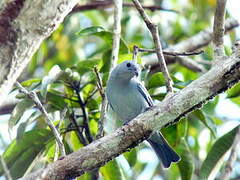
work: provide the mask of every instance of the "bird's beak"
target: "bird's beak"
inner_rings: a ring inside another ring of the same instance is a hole
[[[137,70],[136,71],[135,69],[134,74],[138,77],[139,74]]]

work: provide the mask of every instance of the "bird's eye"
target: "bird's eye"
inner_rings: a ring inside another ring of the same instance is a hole
[[[131,66],[131,63],[127,63],[126,66],[129,67]]]

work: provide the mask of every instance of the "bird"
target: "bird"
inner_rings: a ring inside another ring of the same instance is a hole
[[[133,60],[126,60],[116,66],[111,72],[109,78],[107,82],[106,91],[106,95],[111,111],[113,111],[120,122],[121,120],[121,124],[125,124],[133,119],[137,116],[145,111],[150,108],[154,106],[154,103],[147,90],[144,86],[139,79],[140,72],[140,68],[138,64]],[[164,168],[170,168],[171,163],[180,161],[180,157],[170,146],[166,140],[163,136],[160,131],[154,131],[147,140],[150,145],[162,163]]]

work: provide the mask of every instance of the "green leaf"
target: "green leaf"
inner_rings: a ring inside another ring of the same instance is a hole
[[[237,83],[234,87],[228,90],[227,93],[227,95],[228,93],[227,98],[234,98],[240,96],[240,83]]]
[[[58,110],[62,110],[65,106],[66,108],[67,103],[65,101],[64,97],[60,95],[62,94],[58,91],[51,89],[47,92],[46,98],[47,102],[49,103],[47,104],[50,104]]]
[[[45,99],[46,97],[47,92],[49,84],[53,83],[61,74],[62,71],[61,70],[59,66],[57,65],[56,65],[52,67],[47,76],[43,77],[41,85],[41,90],[40,92],[43,98]]]
[[[186,118],[184,118],[178,123],[177,124],[177,133],[178,139],[181,139],[182,137],[186,137],[188,126],[188,122]]]
[[[109,162],[104,166],[100,168],[100,172],[101,172],[104,178],[104,180],[121,180],[123,179],[122,174],[120,170],[120,166],[119,168],[117,161],[115,160],[113,160]]]
[[[176,125],[169,126],[165,128],[161,129],[161,131],[164,136],[167,140],[170,145],[174,146],[178,143],[177,140],[177,135],[178,137],[177,130],[177,125],[175,124]]]
[[[208,178],[211,173],[214,169],[218,162],[223,156],[231,147],[232,145],[237,132],[238,131],[240,126],[238,126],[236,127],[221,137],[214,143],[212,147],[208,153],[206,158],[202,164],[200,171],[200,179],[204,180]]]
[[[10,129],[17,124],[23,115],[26,110],[33,106],[34,102],[33,104],[33,101],[27,98],[25,99],[24,99],[17,104],[14,109],[8,122],[9,127]]]
[[[104,28],[103,28],[99,26],[93,26],[91,27],[90,27],[83,29],[79,32],[77,34],[81,36],[88,36],[92,35],[97,36],[104,40],[107,44],[109,47],[110,49],[112,46],[112,41],[113,33],[109,31],[105,31]],[[129,50],[126,44],[123,39],[120,39],[120,45],[119,54],[126,54],[130,51]]]
[[[69,145],[71,146],[73,151],[76,151],[82,147],[83,147],[83,146],[80,141],[76,132],[77,131],[74,131],[70,132],[70,140],[72,140],[68,143],[72,143]]]
[[[157,100],[162,101],[166,95],[166,93],[157,93],[159,94],[151,95],[152,98]],[[150,89],[149,92],[151,91]],[[151,94],[151,93],[150,92],[150,94]]]
[[[189,148],[187,143],[186,142],[184,138],[181,138],[180,144],[179,145],[177,151],[181,158],[181,161],[177,164],[181,175],[181,179],[186,180],[190,180],[192,179],[192,175],[194,170],[194,165],[192,156]]]
[[[77,35],[84,36],[92,35],[93,34],[98,32],[102,32],[106,30],[102,27],[100,26],[91,26],[93,27],[88,27],[84,29],[83,29],[77,33]]]
[[[210,116],[205,116],[205,114],[200,110],[198,109],[191,113],[193,115],[197,118],[210,130],[214,137],[216,137],[216,126]]]
[[[105,51],[102,56],[102,62],[103,64],[100,70],[101,73],[104,73],[109,72],[111,64],[111,50],[110,49],[106,51]]]
[[[215,110],[217,103],[218,105],[219,100],[219,96],[218,96],[213,99],[215,100],[210,101],[206,104],[205,104],[201,110],[204,112],[208,115],[215,115]]]
[[[15,179],[23,176],[25,172],[31,164],[37,155],[41,152],[44,147],[44,146],[53,136],[51,132],[51,131],[44,129],[36,129],[38,130],[33,130],[25,133],[19,141],[13,140],[11,144],[8,147],[3,154],[3,157],[10,171],[12,177]],[[4,173],[1,166],[0,167],[0,176]]]
[[[31,79],[21,82],[21,85],[25,87],[28,87],[35,83],[40,83],[41,81],[41,79],[39,78],[33,78],[35,79]]]
[[[128,162],[130,166],[130,167],[134,167],[135,163],[136,165],[137,159],[137,153],[136,148],[131,149],[129,152],[125,152],[124,155],[124,156]]]
[[[55,141],[51,141],[51,142],[47,144],[45,150],[45,154],[46,160],[50,163],[54,161],[55,152],[56,148],[56,144]]]
[[[27,127],[29,123],[31,123],[33,119],[34,119],[40,116],[42,114],[38,111],[34,111],[26,120],[27,121],[23,122],[20,124],[19,125],[17,129],[17,135],[16,139],[17,141],[21,139],[24,134]]]
[[[156,73],[151,76],[149,81],[148,82],[148,89],[155,88],[162,86],[166,85],[165,84],[165,82],[163,74],[161,72],[157,72],[159,73]]]
[[[231,98],[231,100],[232,102],[240,107],[240,97],[234,97],[236,98]]]
[[[98,66],[100,62],[100,59],[94,59],[90,60],[84,60],[80,61],[77,65],[77,71],[81,74],[83,74],[93,70],[94,66]]]

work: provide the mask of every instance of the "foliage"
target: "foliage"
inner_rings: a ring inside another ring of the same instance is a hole
[[[55,125],[59,125],[60,119],[60,112],[67,108],[67,113],[59,127],[68,153],[76,151],[91,142],[86,131],[84,121],[88,118],[91,136],[95,139],[98,131],[98,122],[100,115],[99,109],[102,99],[97,89],[97,78],[92,69],[97,66],[105,87],[109,73],[112,42],[112,20],[108,18],[112,13],[111,9],[102,11],[98,10],[85,11],[69,15],[58,29],[47,39],[43,43],[35,54],[23,75],[21,84],[29,90],[34,90],[50,115],[53,117]],[[222,95],[214,99],[199,109],[192,112],[178,123],[162,130],[165,137],[181,156],[182,160],[176,165],[167,170],[160,169],[160,164],[156,158],[157,165],[153,168],[149,168],[152,162],[145,162],[140,154],[149,147],[142,143],[139,148],[135,148],[100,168],[101,175],[103,180],[140,179],[146,171],[149,179],[160,177],[164,179],[180,179],[189,180],[195,176],[206,180],[216,169],[216,165],[220,164],[219,168],[224,165],[223,155],[228,151],[232,144],[237,129],[232,126],[228,133],[222,134],[217,133],[220,129],[230,122],[237,122],[234,118],[220,116],[215,110],[226,99],[240,107],[240,83]],[[3,156],[13,178],[20,177],[35,168],[43,167],[54,160],[55,152],[55,145],[53,137],[49,129],[45,123],[44,118],[34,105],[32,101],[22,94],[16,96],[19,101],[13,110],[8,121],[10,130],[17,130],[17,136],[4,150]],[[175,44],[189,37],[210,26],[214,11],[215,1],[205,0],[200,1],[190,0],[185,4],[175,0],[171,0],[168,5],[181,13],[177,13],[160,11],[148,12],[159,26],[163,47]],[[122,32],[119,56],[119,62],[132,57],[131,51],[134,44],[146,48],[153,48],[152,39],[145,25],[135,10],[130,8],[124,8],[122,20]],[[162,73],[145,67],[142,72],[145,84],[153,99],[160,101],[165,97],[164,79]],[[168,66],[172,78],[174,82],[174,88],[176,92],[182,89],[202,75],[176,63]],[[205,46],[205,54],[197,56],[208,61],[213,61],[212,46]],[[91,172],[77,179],[82,180],[91,179]],[[201,134],[206,132],[209,136],[202,143]],[[138,58],[140,63],[146,54],[139,54]],[[168,21],[163,20],[165,16],[169,16]],[[3,175],[3,170],[0,166],[0,174]],[[234,41],[227,36],[228,41]],[[189,57],[194,61],[196,57]],[[210,68],[206,64],[205,68]],[[235,176],[240,175],[235,172]]]

